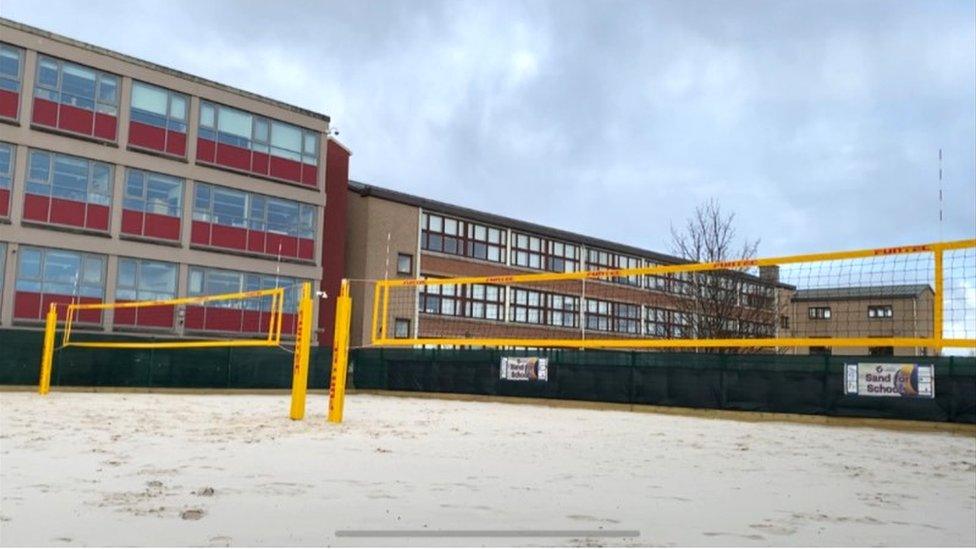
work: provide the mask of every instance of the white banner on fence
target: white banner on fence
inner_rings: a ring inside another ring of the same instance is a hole
[[[548,381],[548,359],[537,357],[502,357],[500,367],[500,379],[524,381]]]
[[[856,364],[845,364],[845,393],[849,395],[888,397],[926,398],[934,398],[934,365],[929,365],[894,363],[860,363]]]

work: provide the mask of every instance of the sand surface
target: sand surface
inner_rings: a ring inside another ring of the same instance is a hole
[[[324,422],[325,397],[310,396],[308,420],[296,423],[287,419],[288,396],[52,393],[43,399],[33,393],[0,393],[0,544],[5,545],[538,545],[976,545],[976,440],[973,436],[780,423],[755,423],[625,412],[357,395],[347,397],[347,422],[337,427]],[[557,537],[536,537],[406,538],[337,538],[336,530],[462,530],[572,530]],[[602,538],[597,532],[640,531],[636,536]]]

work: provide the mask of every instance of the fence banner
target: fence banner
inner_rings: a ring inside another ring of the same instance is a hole
[[[929,365],[894,363],[858,363],[856,364],[845,364],[846,381],[845,386],[845,393],[851,395],[884,397],[934,398],[934,365]]]
[[[532,357],[502,357],[500,367],[500,379],[524,381],[548,381],[548,358]]]

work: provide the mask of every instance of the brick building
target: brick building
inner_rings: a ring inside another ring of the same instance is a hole
[[[680,258],[462,207],[357,182],[349,182],[346,272],[352,280],[409,277],[495,276],[546,271],[557,272],[627,268],[683,263]],[[542,337],[589,338],[645,337],[690,338],[694,320],[684,304],[687,283],[682,276],[660,277],[632,276],[612,281],[587,281],[585,291],[580,281],[515,286],[475,285],[463,287],[428,287],[419,289],[415,300],[391,301],[388,322],[397,337],[461,337],[482,336],[532,338]],[[785,313],[793,287],[780,283],[773,268],[756,277],[743,275],[737,285],[742,310],[756,310],[749,320],[740,319],[739,333],[772,337],[777,335],[781,310]],[[354,303],[351,341],[359,346],[369,340],[372,295],[367,284],[352,284]]]
[[[349,152],[328,136],[330,117],[8,20],[0,19],[0,327],[37,328],[50,302],[104,302],[167,298],[287,286],[307,280],[333,295],[342,276],[345,205]],[[148,330],[171,336],[260,332],[268,304],[255,302],[233,307],[198,307],[138,314],[133,310],[88,311],[79,318],[79,329],[113,332]],[[316,323],[330,335],[332,312],[316,308]],[[286,315],[284,328],[291,329],[294,319]]]
[[[787,332],[793,336],[830,339],[839,337],[878,338],[905,337],[932,337],[934,292],[928,284],[879,285],[835,288],[801,289],[792,297],[789,314],[792,324]],[[798,353],[886,356],[926,356],[934,354],[935,349],[923,347],[892,347],[879,341],[879,345],[867,347],[821,347],[797,348]]]

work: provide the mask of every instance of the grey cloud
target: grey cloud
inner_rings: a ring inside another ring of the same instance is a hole
[[[353,152],[352,176],[372,183],[641,246],[667,250],[669,222],[679,223],[700,201],[713,195],[739,214],[740,234],[762,238],[761,254],[905,243],[937,239],[936,150],[945,148],[947,193],[945,238],[971,238],[976,232],[976,16],[972,2],[279,2],[44,2],[5,0],[3,15],[329,114]],[[107,18],[116,21],[116,31],[103,32]]]

